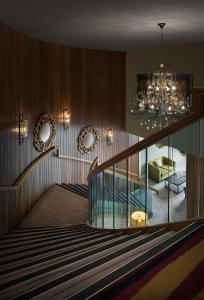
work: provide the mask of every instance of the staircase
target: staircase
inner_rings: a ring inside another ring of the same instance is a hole
[[[66,189],[80,196],[88,199],[89,194],[88,187],[87,185],[83,184],[68,184],[63,183],[63,184],[59,185]],[[115,196],[115,200],[116,198],[118,202],[123,204],[126,203],[126,193],[120,192],[114,192],[105,190],[105,198],[108,199],[109,202],[113,200]],[[130,203],[133,207],[137,207],[137,208],[142,210],[145,211],[145,207],[144,205],[140,200],[138,196],[137,197],[134,195],[129,194]],[[106,208],[107,212],[109,210],[108,205]],[[151,210],[150,213],[151,215]]]
[[[65,226],[68,224],[75,225],[79,224],[86,223],[88,216],[88,199],[83,196],[82,197],[75,192],[69,191],[60,185],[56,184],[48,189],[42,196],[39,200],[31,210],[26,216],[20,226],[21,228],[40,227]]]
[[[122,286],[125,280],[131,279],[131,283],[138,280],[144,281],[144,276],[165,259],[170,258],[180,250],[180,256],[191,248],[185,246],[194,239],[199,245],[195,252],[200,261],[203,260],[204,236],[204,229],[202,221],[198,217],[203,217],[202,210],[196,216],[197,222],[189,221],[182,225],[175,224],[159,225],[142,228],[128,228],[128,221],[133,208],[138,208],[145,212],[145,225],[147,220],[146,215],[152,211],[148,209],[148,181],[141,187],[136,180],[131,178],[130,159],[133,155],[138,157],[139,153],[159,141],[172,135],[182,128],[190,126],[195,122],[200,122],[201,116],[191,115],[180,121],[127,149],[92,170],[88,176],[89,190],[86,185],[72,184],[56,184],[49,188],[25,218],[19,228],[9,233],[0,240],[0,299],[69,299],[73,300],[94,299],[112,299],[109,295]],[[203,185],[198,186],[199,201],[191,201],[191,203],[199,203],[201,209]],[[109,225],[106,219],[107,215],[112,217],[111,223],[113,229],[103,229]],[[147,156],[146,158],[146,179],[148,179]],[[142,192],[145,187],[145,201],[142,200]],[[139,185],[139,193],[135,192],[135,184]],[[167,197],[164,201],[169,204],[169,192]],[[85,225],[87,220],[93,227]],[[114,228],[123,227],[124,223],[127,228],[119,229]],[[200,173],[202,164],[198,165],[198,169]],[[196,188],[192,196],[195,197]],[[122,299],[129,299],[126,295]],[[142,299],[151,299],[150,296]],[[202,232],[198,239],[198,233]],[[168,206],[168,217],[170,205]],[[197,146],[201,148],[201,143]],[[190,190],[188,185],[188,195]],[[101,222],[97,223],[98,218]],[[185,299],[181,297],[176,299]]]
[[[88,186],[84,184],[64,184],[64,182],[61,186],[66,189],[74,193],[79,195],[80,196],[88,199]]]
[[[18,229],[6,235],[0,242],[0,299],[29,299],[35,297],[35,299],[91,299],[97,295],[100,291],[117,282],[123,277],[127,276],[149,261],[154,260],[160,254],[164,253],[169,249],[173,250],[191,237],[203,225],[198,223],[191,223],[191,224],[176,232],[163,227],[150,234],[138,230],[133,233],[118,232],[96,230],[83,224],[78,225],[74,225],[33,228],[24,228]]]

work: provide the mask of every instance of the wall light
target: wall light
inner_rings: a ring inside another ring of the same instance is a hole
[[[23,114],[19,114],[19,144],[22,144],[27,136],[28,136],[28,120],[24,120],[23,118]]]
[[[114,134],[112,129],[109,129],[107,132],[107,141],[108,145],[114,144],[113,143],[113,138]]]
[[[68,129],[70,125],[71,117],[70,113],[69,113],[68,109],[64,109],[63,112],[63,122],[64,130]]]

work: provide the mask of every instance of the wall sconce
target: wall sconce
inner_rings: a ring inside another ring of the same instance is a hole
[[[69,109],[64,109],[63,112],[63,122],[64,130],[68,129],[70,124],[71,118],[71,116],[68,110]]]
[[[110,128],[107,132],[107,141],[108,145],[114,144],[113,143],[113,136],[114,136],[112,128],[111,130]]]
[[[28,136],[28,120],[24,120],[23,118],[23,114],[19,114],[19,144],[22,144],[27,136]]]

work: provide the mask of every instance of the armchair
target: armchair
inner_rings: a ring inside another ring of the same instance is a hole
[[[164,156],[162,156],[148,162],[148,174],[149,178],[153,179],[154,181],[159,182],[165,179],[169,176],[175,173],[176,167],[176,162]],[[161,165],[158,166],[157,162],[158,160],[161,161]]]

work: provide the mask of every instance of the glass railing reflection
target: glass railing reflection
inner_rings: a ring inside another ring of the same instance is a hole
[[[90,201],[89,206],[91,212],[89,218],[90,222],[93,226],[105,228],[122,228],[134,226],[141,226],[158,224],[179,221],[204,215],[204,206],[201,199],[204,198],[203,186],[204,178],[204,122],[201,120],[194,123],[161,140],[156,142],[140,152],[136,153],[95,175],[90,179],[89,186]]]

